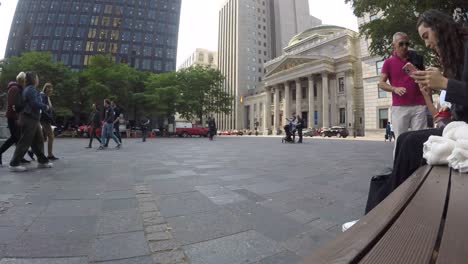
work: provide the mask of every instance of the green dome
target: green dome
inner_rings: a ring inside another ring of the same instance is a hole
[[[298,34],[291,39],[288,45],[289,46],[295,45],[303,40],[315,35],[320,36],[329,35],[333,34],[337,32],[340,32],[347,29],[343,27],[331,25],[321,25],[306,30]]]

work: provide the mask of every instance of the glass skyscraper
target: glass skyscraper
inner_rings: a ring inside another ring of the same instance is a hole
[[[89,64],[91,58],[98,54],[110,54],[115,61],[128,64],[136,69],[155,72],[163,72],[174,71],[176,67],[177,48],[181,0],[19,0],[17,6],[10,33],[5,58],[17,56],[26,51],[47,51],[51,53],[55,61],[60,61],[74,69],[79,70]]]

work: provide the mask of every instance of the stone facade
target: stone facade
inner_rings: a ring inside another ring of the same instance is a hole
[[[365,135],[383,135],[385,132],[385,127],[382,125],[388,123],[385,121],[390,121],[391,114],[392,94],[379,89],[378,86],[381,68],[383,64],[383,58],[378,56],[371,56],[369,52],[369,46],[372,40],[366,40],[363,36],[360,40],[362,68],[362,75],[364,92],[365,110]],[[363,17],[358,18],[359,27],[377,17],[367,14]]]
[[[218,66],[221,72],[226,78],[223,85],[226,93],[235,98],[232,107],[232,113],[227,115],[221,114],[215,116],[220,130],[243,129],[245,121],[242,99],[253,94],[260,88],[265,71],[264,63],[275,57],[277,50],[281,51],[284,38],[287,42],[291,37],[300,32],[301,23],[310,23],[309,27],[322,21],[310,16],[307,0],[261,0],[257,1],[247,0],[225,0],[219,13],[218,58]]]
[[[284,50],[286,54],[265,63],[267,72],[264,78],[263,87],[257,91],[255,95],[246,97],[243,103],[245,122],[243,128],[252,129],[256,120],[260,123],[260,129],[266,132],[281,130],[285,123],[285,118],[290,117],[295,113],[301,114],[308,128],[315,128],[328,127],[337,125],[347,127],[352,135],[364,135],[364,107],[360,47],[358,33],[345,28],[334,26],[317,26],[295,36]]]
[[[186,68],[188,68],[194,65],[198,65],[207,66],[213,68],[217,68],[217,52],[215,51],[210,51],[205,49],[197,48],[191,55],[190,57],[185,60],[182,64],[178,66],[178,70]]]

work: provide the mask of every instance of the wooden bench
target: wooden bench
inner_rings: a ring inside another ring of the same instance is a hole
[[[468,263],[468,236],[465,225],[468,225],[468,174],[461,174],[444,166],[425,166],[420,168],[382,202],[351,228],[301,262],[303,264],[383,263],[396,264],[402,263],[413,264],[421,263],[430,264],[459,264]]]

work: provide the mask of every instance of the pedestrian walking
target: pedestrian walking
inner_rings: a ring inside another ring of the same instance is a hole
[[[144,115],[142,115],[141,119],[140,117],[140,122],[142,134],[142,142],[146,142],[147,130],[149,126],[151,120]]]
[[[208,121],[209,134],[209,138],[211,141],[213,140],[215,135],[216,135],[216,129],[217,131],[216,123],[214,117],[210,117]]]
[[[104,102],[104,123],[102,127],[101,146],[100,144],[99,150],[103,150],[106,146],[104,145],[106,142],[107,137],[111,138],[115,141],[117,145],[116,147],[117,149],[121,147],[121,144],[118,139],[113,132],[113,123],[115,118],[115,114],[111,106],[111,103],[109,99],[105,99]]]
[[[114,112],[115,116],[114,123],[113,121],[114,132],[120,143],[122,144],[122,140],[120,132],[120,127],[121,119],[123,122],[123,117],[122,110],[116,103],[115,101],[111,101],[111,106]]]
[[[398,32],[393,35],[393,41],[394,51],[393,56],[385,60],[382,68],[379,87],[384,90],[392,93],[392,123],[397,137],[410,129],[413,131],[427,128],[426,103],[417,83],[411,78],[409,72],[405,72],[404,68],[407,63],[411,63],[416,69],[424,70],[424,65],[423,58],[415,52],[409,50],[410,40],[407,34],[402,32]]]
[[[97,135],[96,131],[101,125],[101,120],[100,113],[96,106],[96,104],[92,104],[90,116],[89,121],[90,119],[90,124],[89,122],[90,127],[90,131],[89,135],[90,139],[89,144],[87,148],[92,148],[92,144],[94,137],[100,144],[102,143],[100,138]]]
[[[391,122],[388,122],[386,126],[385,142],[387,140],[389,140],[390,143],[392,140],[392,131]]]
[[[302,132],[304,124],[302,117],[298,115],[297,118],[297,123],[296,127],[299,139],[298,138],[298,143],[303,143],[303,134]]]
[[[21,136],[18,142],[9,167],[11,171],[16,172],[26,171],[27,169],[19,164],[30,146],[36,156],[38,163],[37,168],[52,168],[53,164],[49,162],[49,160],[44,154],[44,138],[40,122],[40,110],[45,111],[49,110],[49,106],[42,103],[39,92],[37,88],[39,84],[39,79],[36,73],[27,71],[25,84],[26,88],[22,91],[22,96],[24,104],[24,108],[20,115],[20,128],[22,132]]]
[[[43,104],[48,105],[48,110],[44,111],[41,111],[41,118],[40,120],[44,135],[44,140],[47,141],[48,149],[48,154],[47,158],[50,160],[58,160],[58,158],[53,155],[54,132],[52,128],[52,124],[54,124],[53,111],[53,107],[52,102],[50,97],[52,96],[53,92],[53,85],[50,83],[46,83],[43,88],[43,90],[40,95],[41,96],[41,100]]]
[[[17,143],[21,135],[19,124],[18,126],[19,113],[21,113],[24,107],[22,100],[22,94],[23,88],[25,84],[26,73],[20,72],[16,78],[16,82],[9,82],[7,90],[7,109],[6,114],[8,127],[10,132],[10,136],[4,143],[0,148],[0,167],[3,167],[2,158],[3,153],[7,151],[11,146]],[[29,163],[29,161],[23,158],[20,163]],[[29,156],[33,159],[32,152]]]

